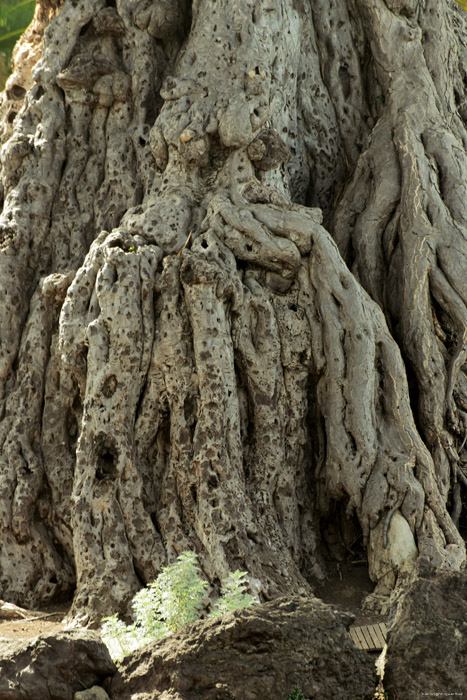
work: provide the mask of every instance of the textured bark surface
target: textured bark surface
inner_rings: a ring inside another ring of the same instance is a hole
[[[73,616],[88,621],[125,607],[136,590],[183,550],[197,550],[206,576],[215,584],[232,568],[248,570],[254,592],[265,597],[308,590],[323,575],[320,530],[338,509],[344,522],[357,521],[367,548],[370,575],[383,595],[394,587],[398,575],[423,554],[437,567],[459,568],[465,560],[465,544],[458,530],[467,481],[466,277],[467,159],[466,17],[454,2],[403,0],[266,0],[139,0],[66,0],[45,31],[42,55],[22,109],[2,134],[0,422],[0,597],[32,607],[74,590]],[[40,2],[43,13],[56,5]]]
[[[42,0],[37,3],[33,20],[16,45],[12,57],[12,72],[7,81],[4,91],[0,93],[0,141],[2,145],[12,136],[14,119],[22,108],[26,92],[31,88],[34,82],[32,72],[35,65],[40,58],[42,52],[44,31],[61,6],[63,0]],[[3,192],[2,185],[0,182],[0,190],[3,200]]]

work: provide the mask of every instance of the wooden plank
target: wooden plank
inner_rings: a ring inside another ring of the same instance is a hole
[[[363,628],[361,626],[358,630],[361,642],[361,648],[365,650],[369,650],[369,645],[367,637],[364,632]]]
[[[374,643],[370,632],[368,628],[368,626],[362,626],[362,633],[365,637],[367,641],[368,646],[367,648],[369,651],[374,649]]]
[[[374,650],[378,650],[383,648],[384,644],[385,643],[381,644],[378,632],[379,632],[377,625],[368,625],[367,628],[368,632],[372,639],[373,644],[373,648]]]
[[[366,647],[366,643],[360,632],[359,628],[354,626],[350,628],[350,634],[353,639],[353,640],[357,647],[361,649],[365,649]]]
[[[386,635],[384,632],[380,623],[379,623],[375,625],[375,632],[378,638],[380,645],[381,649],[383,648],[386,642]]]
[[[352,639],[358,648],[368,651],[377,651],[383,648],[386,640],[387,628],[385,623],[379,623],[372,625],[363,625],[351,627],[349,631]]]
[[[363,635],[361,627],[352,627],[350,631],[352,635],[352,632],[355,636],[354,641],[357,647],[364,650],[368,649],[367,641],[364,635]]]
[[[360,638],[363,640],[363,644],[362,648],[366,650],[370,650],[371,646],[371,641],[368,637],[363,626],[360,626],[359,629]]]
[[[350,628],[349,632],[354,643],[358,648],[361,648],[361,645],[359,636],[357,631],[356,628]]]
[[[357,628],[353,627],[351,627],[349,631],[351,637],[354,643],[358,648],[362,648],[362,646],[360,636],[358,633]]]

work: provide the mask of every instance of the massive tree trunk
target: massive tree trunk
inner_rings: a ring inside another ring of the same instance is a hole
[[[49,23],[31,81],[26,64],[9,79],[2,103],[1,386],[0,597],[24,605],[37,605],[74,590],[73,616],[85,622],[125,607],[136,590],[183,550],[196,550],[208,579],[215,583],[234,567],[249,571],[253,590],[263,597],[311,589],[324,575],[322,536],[329,524],[358,522],[368,554],[369,572],[380,594],[391,592],[399,575],[423,555],[437,566],[461,567],[466,551],[458,526],[467,483],[467,306],[467,15],[451,0],[120,0],[40,0],[36,22]]]

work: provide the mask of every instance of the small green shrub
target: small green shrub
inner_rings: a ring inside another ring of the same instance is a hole
[[[103,618],[103,625],[101,630],[102,638],[106,645],[113,660],[118,661],[139,647],[141,643],[137,636],[137,630],[135,625],[129,626],[119,619],[117,613],[111,616]]]
[[[246,592],[248,586],[247,573],[236,570],[235,572],[231,572],[222,584],[221,591],[221,595],[216,602],[210,617],[221,616],[240,607],[247,607],[251,605],[255,602],[254,598]]]
[[[127,625],[115,615],[104,618],[101,633],[103,640],[106,644],[113,659],[119,661],[126,655],[152,641],[167,636],[180,627],[198,620],[203,608],[207,604],[206,593],[209,584],[202,579],[196,553],[184,552],[178,558],[174,564],[163,568],[157,579],[135,595],[132,602],[134,621],[133,625]],[[211,617],[222,615],[239,607],[249,606],[255,602],[254,598],[245,592],[248,584],[245,572],[235,571],[227,576],[222,583],[221,594],[214,606]]]
[[[306,700],[305,696],[301,688],[297,687],[288,695],[287,700]]]

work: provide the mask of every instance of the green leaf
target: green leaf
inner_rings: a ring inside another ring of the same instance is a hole
[[[6,43],[10,43],[13,38],[15,41],[24,33],[24,29],[20,27],[20,29],[13,30],[6,34],[1,35],[0,38],[0,45],[1,45],[6,42]]]
[[[291,694],[288,695],[287,700],[306,700],[302,690],[302,689],[298,687],[293,690]]]
[[[5,83],[11,71],[11,55],[15,44],[27,28],[33,17],[35,8],[35,0],[23,0],[19,2],[16,0],[1,0],[0,11],[0,90],[3,89]]]
[[[117,661],[133,650],[143,646],[152,640],[167,636],[182,626],[198,620],[203,607],[207,605],[206,594],[208,584],[202,577],[196,554],[191,552],[183,552],[174,563],[163,568],[157,579],[138,592],[132,600],[134,624],[127,626],[115,615],[102,619],[101,637],[108,647],[113,659]],[[224,614],[236,608],[250,605],[256,601],[246,593],[248,582],[246,573],[237,570],[227,576],[222,583],[221,595],[211,616]]]
[[[230,574],[223,580],[221,588],[221,596],[217,601],[211,614],[211,617],[216,617],[232,611],[240,607],[247,607],[255,603],[255,599],[247,593],[248,581],[246,572],[237,570]]]

